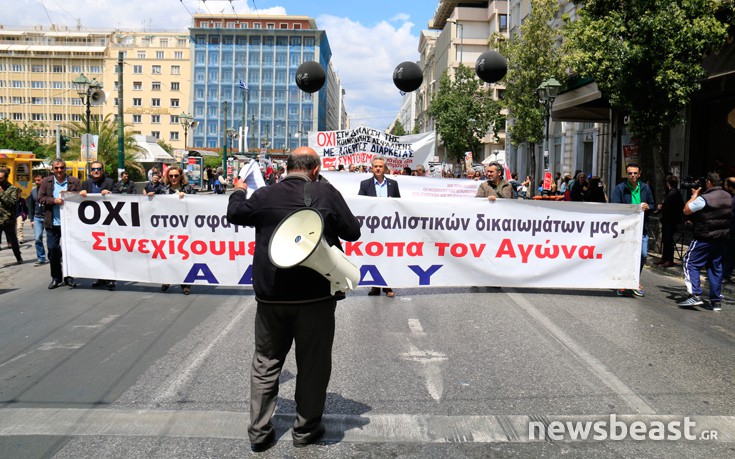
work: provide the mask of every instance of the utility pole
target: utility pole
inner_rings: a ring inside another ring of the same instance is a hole
[[[224,122],[222,130],[223,136],[223,152],[222,161],[223,173],[226,179],[227,175],[227,141],[228,141],[226,129],[227,127],[227,122],[228,102],[224,100],[223,104],[224,116]]]
[[[123,72],[124,52],[120,51],[118,55],[118,133],[118,181],[120,180],[125,167],[124,160],[124,108],[123,85]]]

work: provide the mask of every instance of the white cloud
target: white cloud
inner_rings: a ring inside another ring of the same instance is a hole
[[[402,98],[392,80],[393,69],[400,63],[406,61],[416,61],[418,57],[418,37],[410,34],[414,24],[407,20],[395,27],[387,21],[383,21],[370,28],[349,19],[326,15],[317,17],[317,24],[320,29],[326,30],[333,55],[333,65],[338,72],[346,93],[345,97],[348,114],[351,118],[353,127],[364,124],[377,129],[385,129],[397,115]]]

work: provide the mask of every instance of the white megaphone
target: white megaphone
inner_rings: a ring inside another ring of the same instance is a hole
[[[290,268],[298,265],[308,267],[318,272],[331,282],[331,294],[341,291],[345,292],[353,289],[359,283],[360,277],[359,270],[338,247],[328,245],[327,241],[323,237],[324,223],[320,213],[314,209],[309,207],[293,211],[279,223],[270,241],[268,251],[271,262],[279,268]]]
[[[92,106],[104,105],[106,99],[106,95],[104,91],[101,89],[96,89],[91,93],[89,97],[91,107]]]

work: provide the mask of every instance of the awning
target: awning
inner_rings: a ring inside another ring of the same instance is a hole
[[[205,150],[188,149],[188,155],[191,156],[196,156],[207,157],[205,156],[214,157],[219,157],[220,155],[219,153],[211,151]]]
[[[597,84],[593,81],[582,86],[560,94],[553,103],[551,116],[554,121],[583,122],[610,122],[610,117],[609,111],[610,107],[607,101],[603,100],[601,91],[598,89]]]
[[[157,144],[157,140],[154,136],[137,135],[133,135],[135,142],[142,150],[134,153],[136,161],[143,163],[157,163],[161,162],[166,163],[172,163],[176,162],[176,159],[166,152],[162,147]]]

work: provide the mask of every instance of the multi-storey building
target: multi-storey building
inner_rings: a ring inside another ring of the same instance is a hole
[[[508,31],[507,14],[507,1],[503,0],[488,1],[484,0],[465,1],[455,0],[440,0],[429,25],[430,31],[423,31],[419,43],[420,60],[419,64],[423,71],[424,79],[416,97],[416,121],[422,130],[433,129],[434,125],[427,113],[432,97],[438,89],[438,80],[446,72],[453,73],[460,64],[474,69],[476,61],[481,54],[491,49],[492,37],[496,34],[506,36]],[[495,140],[491,129],[482,139],[483,151],[474,153],[478,159],[483,159],[505,149],[505,127],[498,127],[499,142]],[[495,98],[501,97],[504,87],[502,82],[486,86],[492,90]],[[439,150],[439,156],[447,156]]]
[[[305,61],[316,61],[322,65],[329,81],[335,74],[329,70],[331,53],[326,33],[318,29],[314,19],[304,16],[282,16],[227,14],[194,14],[190,33],[193,40],[193,117],[200,123],[193,136],[194,147],[213,148],[222,145],[223,135],[228,128],[237,131],[244,125],[248,128],[247,140],[249,148],[264,147],[283,151],[294,148],[305,141],[301,138],[307,131],[338,129],[341,116],[328,116],[329,101],[343,101],[342,96],[331,93],[342,90],[339,84],[328,81],[320,91],[312,94],[301,91],[295,83],[296,70]],[[247,92],[238,85],[242,81],[247,87]],[[334,114],[341,113],[341,106]]]
[[[118,75],[116,71],[119,53],[123,53],[123,114],[125,125],[131,125],[135,133],[153,137],[164,141],[177,149],[185,149],[184,140],[191,144],[184,136],[184,130],[179,121],[180,114],[189,112],[191,99],[191,68],[189,35],[184,32],[130,32],[118,31],[113,34],[108,50],[103,83],[106,90],[110,92],[111,99],[105,105],[105,112],[112,114],[117,120],[119,99]]]
[[[29,28],[0,28],[0,117],[22,124],[34,124],[38,135],[49,142],[54,142],[56,125],[62,126],[62,133],[68,134],[63,128],[64,123],[82,122],[86,108],[71,82],[81,74],[101,82],[108,71],[106,53],[112,34],[112,30],[102,31],[74,30],[64,27],[53,26],[46,28],[37,26]],[[103,106],[95,106],[90,108],[92,120],[103,117],[107,109]]]

